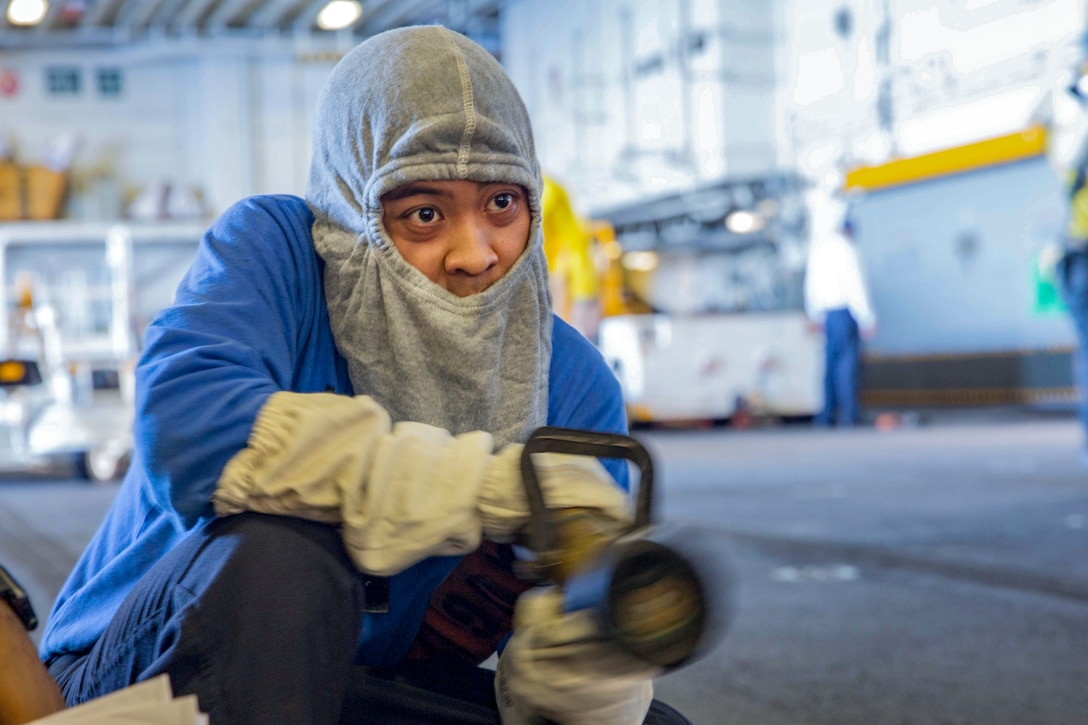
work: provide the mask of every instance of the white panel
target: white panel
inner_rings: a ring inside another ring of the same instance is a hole
[[[546,171],[563,180],[579,203],[590,210],[714,181],[733,173],[762,173],[774,168],[777,156],[774,126],[774,3],[737,0],[647,0],[643,2],[608,0],[592,4],[571,0],[544,3],[522,2],[510,5],[503,17],[503,62],[524,97],[534,123],[539,152]]]
[[[888,0],[887,58],[880,57],[884,4],[855,0],[785,0],[780,17],[779,145],[785,157],[807,174],[819,174],[831,158],[848,166],[880,163],[893,156],[907,156],[1011,132],[1046,118],[1047,94],[1069,76],[1072,48],[1085,28],[1085,0],[986,0],[934,3],[930,0]],[[890,87],[891,128],[881,128],[878,95],[882,82]],[[845,38],[836,33],[835,16],[845,8],[851,13],[852,31]]]
[[[253,192],[254,186],[252,171],[253,161],[253,142],[250,125],[251,91],[248,65],[245,60],[234,58],[219,58],[199,61],[196,70],[196,106],[199,110],[199,116],[196,120],[201,142],[197,163],[205,170],[205,183],[209,200],[217,213],[237,200]]]
[[[304,129],[299,128],[296,113],[296,76],[301,72],[291,58],[268,59],[260,66],[257,79],[259,122],[253,130],[258,134],[256,141],[256,161],[259,171],[256,175],[254,192],[259,193],[302,193],[305,181],[305,171],[303,159],[299,158],[294,140],[296,133],[305,133]]]
[[[717,314],[692,316],[676,315],[624,315],[605,318],[601,323],[599,337],[602,354],[619,379],[632,419],[658,421],[724,418],[734,415],[738,400],[744,400],[756,413],[787,416],[816,414],[822,400],[822,338],[810,330],[802,311],[786,311],[773,313]]]

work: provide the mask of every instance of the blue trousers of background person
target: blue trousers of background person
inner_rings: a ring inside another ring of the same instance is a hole
[[[853,426],[860,422],[860,409],[858,397],[860,362],[860,342],[859,327],[846,307],[827,312],[825,322],[824,406],[814,419],[817,425],[827,426],[837,424],[841,426]]]
[[[1068,309],[1069,314],[1074,324],[1077,336],[1077,344],[1073,358],[1073,377],[1080,396],[1080,418],[1085,431],[1086,439],[1085,453],[1088,458],[1088,250],[1069,250],[1058,263],[1057,270],[1060,293]]]
[[[499,725],[492,671],[452,663],[421,672],[408,668],[377,672],[353,664],[365,608],[362,579],[346,553],[336,527],[294,518],[247,513],[209,521],[153,566],[125,600],[101,638],[89,652],[59,657],[48,665],[70,704],[83,702],[167,672],[176,695],[197,694],[200,707],[215,725],[282,723],[324,725],[374,723],[401,725]],[[656,699],[645,721],[647,725],[690,725],[689,720]]]

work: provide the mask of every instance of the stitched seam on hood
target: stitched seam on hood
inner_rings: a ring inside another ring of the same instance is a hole
[[[467,64],[462,51],[455,43],[452,34],[447,34],[446,37],[455,57],[462,86],[463,108],[466,115],[466,121],[459,151],[457,171],[459,178],[465,178],[468,172],[467,165],[471,142],[476,126],[476,117],[472,84]]]

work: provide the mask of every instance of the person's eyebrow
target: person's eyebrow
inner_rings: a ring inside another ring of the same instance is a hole
[[[383,201],[396,201],[407,197],[419,195],[449,196],[449,192],[437,187],[428,186],[424,183],[415,182],[407,184],[387,193],[383,197]]]

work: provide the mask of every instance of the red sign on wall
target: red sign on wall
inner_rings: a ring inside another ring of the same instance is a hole
[[[0,95],[7,97],[11,97],[17,95],[19,88],[19,81],[17,72],[9,68],[0,69]]]

